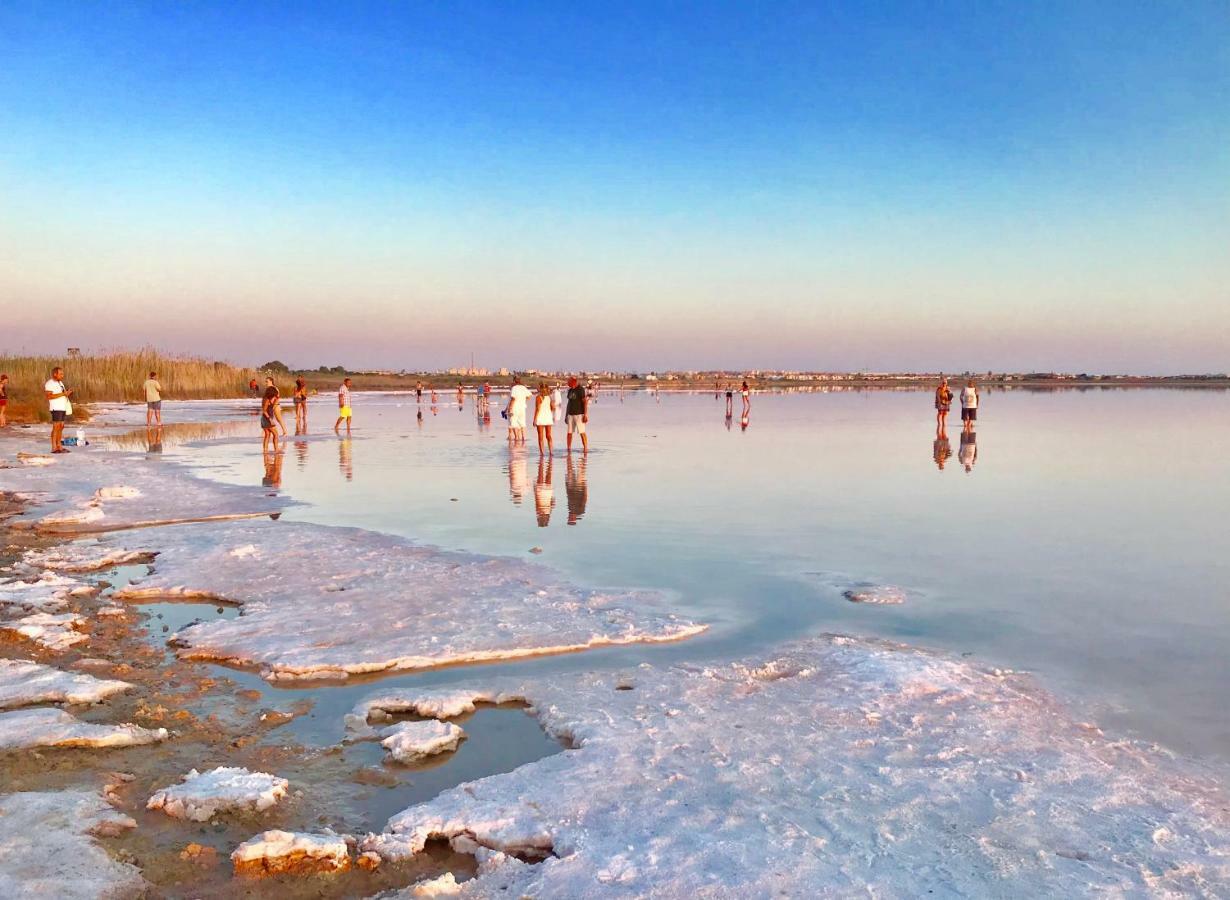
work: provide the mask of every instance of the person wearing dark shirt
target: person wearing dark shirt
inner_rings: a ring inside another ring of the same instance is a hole
[[[569,377],[568,384],[566,415],[566,450],[571,451],[574,434],[579,434],[583,445],[583,452],[588,453],[588,440],[587,431],[589,398],[586,390],[579,385],[577,378]]]

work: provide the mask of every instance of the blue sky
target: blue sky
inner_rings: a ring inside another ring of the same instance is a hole
[[[476,358],[488,365],[556,367],[1051,368],[1082,371],[1226,371],[1230,326],[1230,7],[1224,3],[540,4],[79,4],[9,2],[0,7],[0,296],[5,315],[4,350],[146,344],[251,362],[277,357],[300,364],[438,367]]]

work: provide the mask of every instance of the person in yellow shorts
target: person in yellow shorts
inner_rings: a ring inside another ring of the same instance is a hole
[[[351,379],[347,376],[338,390],[339,415],[334,428],[335,433],[340,433],[339,429],[344,420],[346,424],[347,434],[351,433],[352,412],[351,405]]]

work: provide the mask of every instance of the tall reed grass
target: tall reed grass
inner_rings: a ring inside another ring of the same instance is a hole
[[[143,384],[151,370],[157,372],[165,400],[230,398],[248,395],[248,382],[258,374],[255,370],[202,359],[168,356],[151,349],[136,351],[119,351],[95,355],[62,358],[0,355],[0,372],[9,375],[9,418],[15,421],[48,421],[49,415],[43,387],[55,366],[64,368],[64,384],[74,390],[73,401],[75,407],[92,402],[144,402]]]

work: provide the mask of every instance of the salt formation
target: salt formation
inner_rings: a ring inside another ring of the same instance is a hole
[[[132,551],[119,547],[113,547],[101,544],[96,538],[88,541],[75,542],[51,548],[25,551],[21,564],[32,569],[45,569],[58,572],[77,573],[93,572],[125,565],[151,562],[155,555],[148,551]]]
[[[44,897],[59,900],[92,900],[141,896],[147,886],[138,869],[131,865],[113,859],[95,840],[95,836],[108,837],[136,826],[135,821],[110,807],[98,793],[86,791],[0,793],[0,897],[23,898]]]
[[[101,680],[89,675],[71,673],[32,662],[0,659],[0,710],[49,702],[79,704],[98,703],[110,696],[131,689],[131,685],[123,681]]]
[[[1203,771],[1149,745],[1110,740],[1074,719],[1026,679],[985,672],[963,662],[888,643],[829,636],[793,644],[772,655],[732,664],[641,667],[631,673],[556,674],[526,683],[500,677],[461,688],[386,691],[357,706],[348,723],[353,734],[393,711],[430,715],[475,702],[523,699],[548,733],[576,748],[458,787],[392,817],[385,833],[364,838],[358,849],[391,862],[419,853],[435,837],[479,858],[479,875],[461,885],[460,894],[556,897],[809,896],[821,886],[832,894],[945,896],[1230,895],[1230,796]]]
[[[903,589],[894,586],[865,583],[861,583],[850,587],[843,592],[843,596],[852,602],[874,605],[899,605],[904,603],[907,595]]]
[[[401,669],[420,669],[453,663],[498,660],[614,644],[678,640],[702,632],[705,627],[660,610],[660,598],[646,592],[606,593],[581,589],[557,578],[550,570],[517,560],[446,551],[371,532],[306,524],[263,521],[187,527],[158,533],[155,572],[116,591],[116,599],[134,601],[170,598],[236,602],[243,605],[240,617],[192,625],[177,633],[174,642],[183,657],[259,666],[268,679],[339,678],[354,674]]]
[[[88,635],[81,631],[86,621],[83,617],[70,613],[57,614],[37,613],[21,618],[0,622],[0,634],[27,639],[48,650],[62,652],[69,649],[77,644],[88,640]]]
[[[0,713],[0,752],[47,747],[77,747],[108,748],[134,746],[161,742],[169,736],[166,728],[146,729],[132,724],[104,725],[83,722],[64,710],[53,708],[35,708]]]
[[[387,751],[390,758],[404,764],[412,764],[434,755],[455,750],[465,737],[465,732],[455,724],[430,720],[425,721],[402,722],[383,730],[381,744]]]
[[[147,809],[160,809],[169,816],[205,823],[220,813],[243,811],[261,812],[272,807],[287,794],[288,782],[283,778],[238,767],[220,767],[204,773],[192,769],[181,783],[157,791],[148,801]]]
[[[345,838],[334,834],[313,834],[270,830],[256,836],[241,844],[231,855],[236,874],[257,877],[286,873],[295,874],[310,874],[343,871],[350,867],[349,847]]]
[[[34,580],[12,580],[0,584],[0,617],[25,613],[58,613],[68,606],[68,598],[78,589],[84,587],[83,583],[73,579],[48,573]]]

